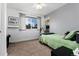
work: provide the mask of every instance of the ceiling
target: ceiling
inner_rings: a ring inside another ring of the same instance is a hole
[[[64,5],[66,4],[64,3],[44,3],[47,5],[40,10],[37,9],[32,6],[36,3],[9,3],[7,4],[8,8],[10,8],[14,9],[25,12],[26,15],[31,16],[43,16],[48,14],[59,8]]]

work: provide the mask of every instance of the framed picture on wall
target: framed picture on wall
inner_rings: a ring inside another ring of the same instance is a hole
[[[19,23],[19,18],[17,17],[9,16],[8,19],[8,27],[18,27]]]

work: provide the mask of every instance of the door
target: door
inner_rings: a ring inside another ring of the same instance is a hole
[[[0,41],[1,39],[1,2],[0,4]]]

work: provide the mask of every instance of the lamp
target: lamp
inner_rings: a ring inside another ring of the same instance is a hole
[[[41,9],[47,5],[44,3],[36,3],[38,4],[34,4],[34,7],[37,9]]]

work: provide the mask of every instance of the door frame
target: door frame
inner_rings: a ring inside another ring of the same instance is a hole
[[[7,56],[7,51],[6,42],[6,38],[7,26],[7,3],[0,3],[1,5],[1,37],[0,42],[1,40],[0,45],[1,43],[0,48],[0,56]]]

